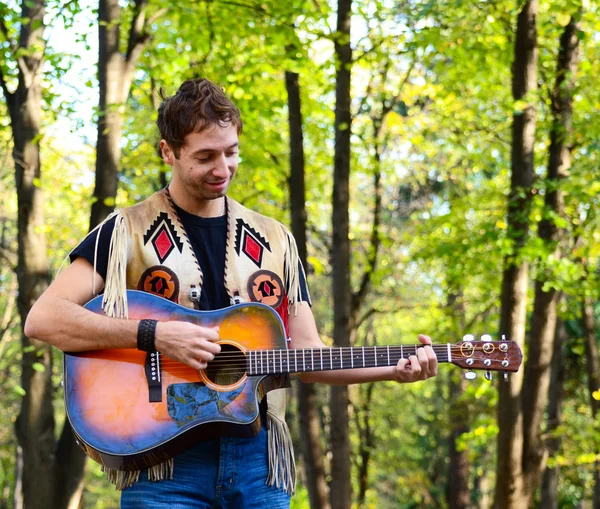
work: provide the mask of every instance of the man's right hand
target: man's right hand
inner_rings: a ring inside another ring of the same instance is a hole
[[[219,326],[205,327],[186,322],[175,321],[163,322],[159,321],[156,326],[155,335],[155,346],[157,350],[171,359],[181,362],[197,370],[206,369],[208,362],[213,360],[215,356],[221,349],[220,345],[216,343],[219,339]]]

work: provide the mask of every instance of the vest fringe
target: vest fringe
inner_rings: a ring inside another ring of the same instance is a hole
[[[288,293],[288,302],[290,306],[294,305],[294,314],[297,315],[297,309],[298,303],[302,301],[302,294],[300,286],[300,276],[299,271],[303,269],[299,261],[297,245],[291,233],[284,229],[287,239],[287,244],[285,250],[285,271],[286,289]],[[310,296],[307,297],[310,304]]]
[[[153,482],[163,480],[167,478],[169,479],[173,479],[174,467],[174,458],[170,458],[170,459],[160,464],[154,466],[148,469],[148,479]]]
[[[126,288],[127,264],[127,247],[128,237],[124,215],[119,212],[116,216],[115,224],[109,248],[109,255],[106,279],[102,304],[102,308],[107,316],[119,318],[128,318],[128,310]]]
[[[117,490],[122,490],[131,486],[138,481],[141,473],[141,471],[121,471],[102,466],[102,470],[106,475],[108,481],[115,485]],[[148,469],[148,479],[153,482],[160,481],[166,479],[173,479],[174,465],[174,459],[172,458],[164,462]]]
[[[268,440],[269,474],[266,483],[271,486],[276,486],[291,496],[295,494],[296,476],[296,470],[292,440],[290,434],[287,424],[272,413],[268,411],[267,416]]]
[[[108,480],[110,482],[115,486],[117,490],[122,490],[131,486],[139,480],[140,471],[128,471],[130,472],[116,470],[108,467],[102,466],[102,471],[105,473]]]

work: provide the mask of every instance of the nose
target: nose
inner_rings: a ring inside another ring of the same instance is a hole
[[[220,176],[227,176],[229,173],[228,161],[225,153],[221,153],[215,162],[215,169],[214,173]]]

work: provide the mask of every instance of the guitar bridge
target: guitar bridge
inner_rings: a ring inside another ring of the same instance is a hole
[[[162,386],[160,362],[160,355],[158,351],[147,352],[145,364],[145,373],[148,384],[149,394],[149,402],[162,402]]]

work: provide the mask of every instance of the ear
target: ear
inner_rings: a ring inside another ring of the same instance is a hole
[[[175,158],[173,151],[167,142],[162,138],[159,144],[162,156],[164,162],[170,166],[172,166],[174,162]]]

